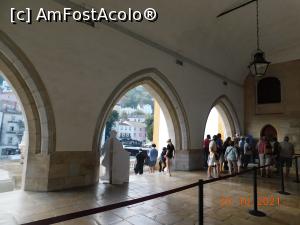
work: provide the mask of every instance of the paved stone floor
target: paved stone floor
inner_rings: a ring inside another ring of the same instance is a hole
[[[2,218],[8,217],[20,224],[22,223],[90,208],[97,207],[143,196],[195,182],[200,178],[206,178],[205,172],[175,172],[172,177],[161,173],[138,175],[131,175],[129,184],[119,186],[98,183],[95,187],[74,189],[68,191],[44,193],[17,191],[9,192],[0,194],[0,225]],[[285,196],[275,193],[279,188],[279,178],[258,178],[258,191],[260,195],[259,203],[264,205],[259,208],[266,213],[267,217],[260,218],[249,215],[247,210],[252,207],[247,205],[247,197],[252,198],[252,178],[250,174],[210,184],[205,185],[204,212],[204,223],[208,225],[217,224],[274,225],[298,225],[300,220],[300,184],[294,183],[291,178],[287,180],[287,190],[293,195]],[[188,190],[128,207],[118,209],[62,223],[59,225],[103,225],[107,224],[122,225],[159,225],[163,224],[186,225],[192,225],[197,224],[197,210],[198,202],[197,187]]]
[[[10,178],[13,179],[14,183],[14,189],[20,189],[21,187],[21,183],[22,169],[23,165],[22,164],[21,165],[19,160],[0,160],[0,170],[5,171],[9,174]],[[6,178],[1,176],[1,173],[0,175],[0,192],[2,192],[1,189],[1,181]]]

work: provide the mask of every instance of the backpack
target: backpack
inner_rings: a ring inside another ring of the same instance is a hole
[[[265,148],[265,150],[264,154],[268,154],[266,155],[272,154],[272,146],[269,144],[267,144]]]
[[[273,148],[273,154],[277,157],[279,157],[281,147],[279,143],[280,142],[275,142]]]
[[[248,144],[244,146],[244,154],[247,155],[252,155],[252,147]]]

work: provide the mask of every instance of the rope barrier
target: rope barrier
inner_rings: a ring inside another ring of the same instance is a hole
[[[76,212],[63,215],[40,220],[22,224],[23,225],[45,225],[57,223],[82,217],[111,210],[131,205],[146,201],[160,197],[162,197],[168,195],[198,186],[198,182],[197,182],[195,183],[194,183],[177,188],[166,191],[135,199],[112,204],[104,206]]]

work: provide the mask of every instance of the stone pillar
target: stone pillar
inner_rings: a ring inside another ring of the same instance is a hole
[[[197,170],[202,169],[204,165],[203,150],[201,149],[194,149],[190,150],[178,150],[176,151],[175,164],[175,170],[182,171],[186,171]]]
[[[100,156],[94,152],[54,152],[49,155],[37,154],[29,154],[23,162],[27,164],[27,168],[24,163],[25,170],[23,171],[24,181],[22,188],[27,191],[52,191],[85,186],[96,184],[99,179],[99,164]]]
[[[96,184],[99,180],[99,173],[100,157],[98,153],[92,152],[56,152],[50,155],[48,190],[49,191],[59,190],[77,187],[81,187]]]
[[[26,191],[48,191],[49,167],[50,157],[49,155],[37,154],[29,153],[27,154],[29,155],[25,156],[23,168],[24,168],[23,173],[23,179],[22,188]]]

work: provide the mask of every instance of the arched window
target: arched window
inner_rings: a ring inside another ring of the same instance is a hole
[[[280,80],[274,77],[266,77],[268,78],[264,78],[259,81],[257,87],[257,103],[260,104],[276,103],[280,103],[281,101],[281,87]]]

